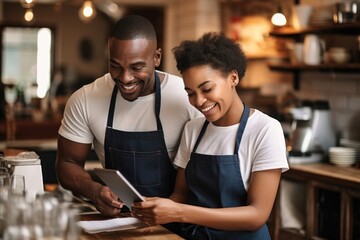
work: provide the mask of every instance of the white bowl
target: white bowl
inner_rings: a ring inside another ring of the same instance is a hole
[[[332,61],[338,63],[344,63],[349,62],[350,58],[350,54],[348,50],[345,48],[330,48],[329,52],[329,56]]]
[[[329,153],[332,154],[354,154],[355,156],[356,152],[356,149],[347,147],[330,147],[329,149]]]

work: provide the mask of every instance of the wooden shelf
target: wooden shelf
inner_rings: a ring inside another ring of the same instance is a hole
[[[311,26],[308,28],[300,30],[295,29],[291,27],[283,27],[277,28],[270,32],[270,36],[278,37],[293,38],[301,35],[313,33],[320,34],[350,34],[348,35],[360,34],[360,22],[355,22],[357,23],[350,23],[338,24],[332,23],[320,25],[315,25]]]
[[[301,71],[328,71],[347,72],[360,72],[360,63],[349,63],[345,64],[329,63],[318,65],[295,64],[292,63],[269,63],[268,67],[272,70],[279,71],[288,71],[292,72]]]
[[[312,25],[306,29],[298,30],[291,27],[279,27],[270,32],[270,36],[281,38],[289,38],[295,40],[296,42],[300,42],[304,41],[304,36],[307,34],[316,34],[341,35],[351,35],[355,37],[360,34],[360,22],[339,24],[331,23],[330,22],[325,24]],[[355,62],[353,63],[340,64],[332,63],[327,63],[313,66],[304,64],[282,63],[269,63],[268,65],[270,70],[277,71],[291,72],[293,75],[294,89],[299,91],[300,87],[300,71],[314,71],[333,72],[337,72],[356,73],[360,72],[360,62]],[[356,61],[360,61],[357,58]]]

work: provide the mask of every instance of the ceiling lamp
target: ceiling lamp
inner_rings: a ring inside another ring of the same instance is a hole
[[[79,10],[79,17],[81,21],[86,22],[90,22],[96,15],[96,9],[92,1],[90,0],[85,0],[82,6]]]
[[[32,9],[33,8],[29,8],[27,9],[26,10],[24,16],[25,21],[30,22],[34,19],[34,15]]]
[[[22,0],[20,1],[22,6],[22,7],[27,8],[32,8],[34,6],[35,0]]]
[[[287,22],[285,15],[282,13],[282,9],[280,4],[281,3],[277,2],[277,12],[272,16],[271,21],[273,25],[278,26],[285,26]]]
[[[27,22],[32,22],[34,20],[34,16],[33,9],[35,2],[35,0],[22,0],[20,1],[23,8],[25,8],[24,20]]]

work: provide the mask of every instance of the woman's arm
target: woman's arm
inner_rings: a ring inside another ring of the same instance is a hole
[[[177,171],[177,173],[175,185],[174,190],[172,194],[169,198],[174,201],[180,203],[185,203],[187,198],[188,190],[186,183],[185,176],[185,169],[179,167]]]
[[[151,224],[162,224],[170,222],[183,222],[196,224],[222,230],[236,231],[243,230],[251,231],[260,228],[267,220],[271,212],[276,196],[281,174],[281,169],[274,169],[265,171],[253,172],[250,182],[248,193],[248,206],[228,208],[218,208],[214,209],[189,205],[182,203],[175,202],[169,199],[157,198],[150,198],[145,202],[135,204],[133,209],[134,215],[142,220]],[[181,192],[179,196],[183,196]]]

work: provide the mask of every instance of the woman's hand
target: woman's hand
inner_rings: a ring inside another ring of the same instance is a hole
[[[180,217],[181,209],[179,204],[167,198],[162,198],[154,197],[152,198],[146,198],[146,201],[140,202],[135,202],[132,207],[132,215],[137,218],[150,225],[163,224],[173,222],[180,222]]]

